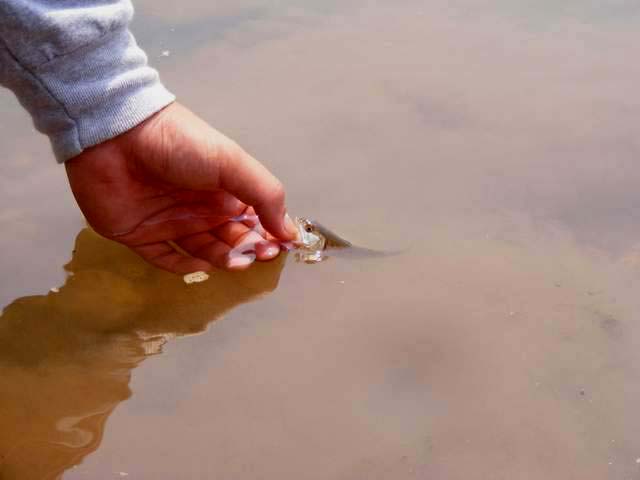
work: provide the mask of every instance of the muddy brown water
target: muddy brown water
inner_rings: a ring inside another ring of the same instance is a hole
[[[63,171],[9,93],[0,93],[0,415],[0,479],[284,479],[631,479],[640,476],[640,294],[640,163],[640,61],[640,9],[630,2],[461,0],[424,2],[184,1],[137,1],[136,33],[166,83],[180,99],[267,164],[286,184],[291,212],[314,217],[357,246],[404,252],[398,256],[368,259],[334,258],[317,265],[295,264],[291,255],[241,274],[217,273],[205,284],[185,286],[180,279],[145,265],[136,256],[88,231],[70,196]]]

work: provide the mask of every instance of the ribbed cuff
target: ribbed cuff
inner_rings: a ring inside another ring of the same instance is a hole
[[[54,153],[60,163],[77,155],[87,148],[98,144],[115,137],[135,127],[174,101],[175,97],[158,81],[151,84],[135,88],[127,93],[122,99],[102,105],[86,115],[76,119],[80,147],[78,151],[68,149],[64,140],[60,143],[56,137],[50,137]]]
[[[174,96],[160,82],[158,73],[147,65],[147,57],[136,44],[135,40],[128,30],[118,30],[107,35],[93,44],[39,66],[34,73],[61,109],[54,114],[67,116],[65,122],[52,122],[50,109],[41,113],[49,118],[39,118],[38,110],[32,111],[36,125],[40,124],[45,128],[39,128],[49,136],[57,161],[62,162],[77,155],[87,148],[96,145],[123,133],[136,126],[175,100]],[[58,128],[46,129],[47,124],[57,124]],[[59,129],[61,123],[67,126]]]

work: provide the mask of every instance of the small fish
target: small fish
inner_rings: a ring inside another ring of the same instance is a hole
[[[343,239],[316,221],[303,217],[296,217],[295,221],[298,228],[301,247],[314,250],[324,250],[327,248],[343,248],[352,247],[351,243]]]
[[[295,223],[298,229],[298,241],[281,243],[282,249],[286,251],[295,250],[296,260],[308,263],[318,263],[332,256],[365,257],[380,257],[392,255],[400,252],[383,252],[355,246],[350,242],[342,238],[316,221],[306,217],[295,217]],[[251,225],[255,228],[262,228],[257,215],[244,214],[228,219],[231,221],[240,222]],[[330,256],[326,250],[331,250]]]
[[[305,217],[296,217],[295,222],[298,228],[299,238],[295,243],[296,249],[296,260],[308,263],[318,263],[328,258],[327,250],[331,250],[331,256],[337,255],[342,252],[351,257],[379,257],[395,254],[390,252],[382,252],[355,246],[350,242],[342,238],[327,228],[315,221]]]

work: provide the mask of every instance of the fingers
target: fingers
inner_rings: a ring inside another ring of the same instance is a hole
[[[212,231],[199,233],[182,238],[176,241],[179,247],[183,249],[191,255],[206,260],[217,268],[228,270],[242,270],[248,268],[254,260],[267,261],[276,257],[281,252],[278,243],[268,241],[254,230],[239,222],[229,222]]]
[[[213,268],[229,270],[242,270],[249,267],[254,260],[265,261],[275,258],[280,252],[279,242],[273,237],[267,234],[259,223],[252,208],[245,208],[238,218],[247,219],[243,221],[227,221],[221,224],[219,219],[212,223],[207,219],[198,218],[204,213],[191,206],[186,208],[176,207],[160,212],[140,225],[132,232],[115,239],[127,244],[152,264],[169,271],[182,274],[200,270],[208,271]],[[168,242],[175,241],[173,246],[183,250],[177,253]],[[153,238],[153,243],[142,243],[145,238]],[[236,206],[232,213],[238,213]],[[185,252],[193,258],[185,256]]]
[[[201,232],[205,232],[223,223],[226,219],[215,216],[210,217],[194,215],[188,210],[183,214],[179,213],[173,218],[156,219],[144,222],[140,224],[131,232],[118,233],[110,235],[110,238],[128,245],[134,245],[145,244],[151,240],[155,242],[167,241]]]
[[[204,232],[192,235],[176,240],[177,245],[191,255],[198,258],[204,259],[212,264],[215,268],[222,269],[234,269],[228,263],[228,257],[231,247],[216,237],[210,232]],[[247,266],[251,263],[250,261]]]
[[[185,274],[200,271],[210,271],[214,267],[211,263],[201,258],[188,257],[174,250],[169,244],[163,242],[153,244],[134,247],[131,248],[147,261],[155,266],[168,271],[179,274]]]
[[[267,241],[256,232],[239,223],[230,223],[228,228],[220,229],[216,236],[210,232],[194,234],[176,241],[177,245],[193,256],[187,256],[175,250],[170,244],[163,242],[131,247],[137,254],[156,267],[178,274],[185,274],[197,271],[210,271],[214,268],[229,270],[243,270],[249,267],[255,259],[262,261],[268,261],[278,256],[280,249],[277,243]],[[233,248],[229,243],[234,244]]]
[[[150,212],[145,219],[128,232],[119,232],[109,235],[113,238],[124,243],[132,245],[171,240],[202,232],[208,231],[228,221],[232,217],[243,211],[245,205],[224,191],[224,195],[215,195],[204,203],[178,203],[165,208],[160,208],[154,212]],[[192,198],[195,194],[187,193]],[[201,195],[209,192],[200,192]],[[176,195],[185,195],[184,192]]]
[[[277,256],[280,251],[279,243],[270,242],[266,241],[257,231],[250,231],[242,236],[234,248],[232,248],[228,255],[229,255],[230,262],[242,261],[243,257],[252,256],[262,261],[271,259]]]
[[[213,230],[216,237],[231,247],[231,249],[228,253],[229,261],[233,263],[244,261],[240,258],[242,255],[249,256],[253,255],[260,261],[266,261],[275,258],[280,252],[279,242],[275,241],[267,241],[256,229],[252,229],[244,224],[235,222],[229,222]]]
[[[225,157],[219,172],[220,186],[246,204],[253,206],[265,229],[277,238],[285,241],[295,239],[297,235],[297,229],[286,213],[285,206],[285,191],[280,181],[274,176],[260,163],[238,146],[234,145],[224,151]]]

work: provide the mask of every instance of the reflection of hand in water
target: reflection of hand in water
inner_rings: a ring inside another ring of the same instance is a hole
[[[65,267],[72,275],[58,293],[20,298],[5,308],[0,318],[0,463],[0,478],[38,479],[56,478],[99,446],[106,420],[117,405],[130,396],[129,383],[131,372],[147,355],[159,352],[161,345],[171,337],[203,332],[209,323],[231,308],[276,288],[284,260],[258,264],[248,271],[235,273],[216,272],[207,282],[186,286],[181,278],[154,268],[122,246],[104,239],[86,228],[78,236],[72,261]]]
[[[187,273],[201,270],[208,271],[215,267],[225,269],[243,269],[250,264],[254,257],[229,255],[231,250],[241,242],[256,244],[255,251],[258,260],[270,260],[279,254],[279,243],[272,238],[252,231],[244,224],[227,220],[244,213],[252,214],[254,208],[266,230],[282,241],[293,240],[297,231],[291,220],[285,217],[284,193],[280,182],[262,165],[236,144],[181,106],[173,104],[128,132],[85,151],[65,164],[72,190],[88,222],[100,234],[124,244],[158,267],[178,273]],[[173,241],[191,256],[178,253],[167,241]]]

